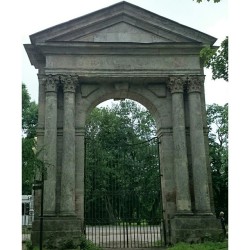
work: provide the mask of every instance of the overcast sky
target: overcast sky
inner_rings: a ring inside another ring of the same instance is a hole
[[[216,4],[207,1],[199,4],[192,0],[129,0],[127,1],[157,14],[208,34],[219,39],[215,45],[220,45],[221,41],[228,35],[228,1],[224,0],[220,3]],[[116,3],[121,1],[113,0],[93,0],[89,1],[81,0],[61,1],[54,0],[52,1],[44,0],[38,5],[33,1],[25,1],[30,3],[22,16],[22,24],[21,29],[22,43],[30,43],[29,36],[30,35],[50,27],[84,15]],[[207,104],[217,103],[222,105],[228,102],[228,84],[222,80],[211,80],[211,70],[205,70],[206,79],[205,83],[206,99]],[[38,101],[38,88],[37,71],[30,63],[24,48],[22,48],[22,82],[26,84],[32,100]]]

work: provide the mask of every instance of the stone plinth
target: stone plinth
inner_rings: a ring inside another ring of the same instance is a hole
[[[196,243],[201,242],[205,239],[218,239],[221,233],[221,227],[220,222],[215,216],[211,214],[211,215],[207,214],[209,215],[178,215],[174,217],[174,218],[170,220],[171,228],[171,235],[172,243],[174,244],[178,242],[183,242]]]
[[[82,225],[81,220],[76,217],[65,217],[60,216],[56,217],[45,217],[43,221],[43,244],[47,239],[52,237],[56,239],[56,242],[58,242],[62,239],[69,238],[76,239],[80,237],[81,233]],[[35,245],[39,245],[40,239],[40,220],[38,219],[39,220],[34,220],[34,221],[32,225],[32,230],[31,239],[33,244]]]

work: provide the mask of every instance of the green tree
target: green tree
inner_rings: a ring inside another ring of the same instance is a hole
[[[214,3],[217,3],[221,1],[222,0],[213,0]],[[196,0],[199,4],[200,3],[204,0]],[[210,2],[210,0],[206,0],[209,2]],[[192,0],[194,1],[196,1],[194,0]]]
[[[228,35],[222,42],[218,50],[215,48],[207,47],[201,50],[200,55],[203,60],[204,66],[207,68],[211,68],[212,72],[212,77],[214,80],[217,79],[223,79],[228,82]],[[218,3],[222,0],[213,0],[214,3]],[[196,2],[200,3],[204,0],[196,0]],[[206,1],[210,2],[210,0]]]
[[[31,194],[32,189],[32,185],[34,177],[37,158],[34,149],[36,146],[36,138],[35,140],[36,132],[36,128],[38,117],[38,106],[35,102],[31,101],[31,99],[25,84],[22,84],[22,133],[23,131],[22,140],[22,194]]]
[[[28,92],[27,88],[25,84],[22,84],[22,125],[23,135],[26,137],[30,138],[34,138],[36,134],[36,127],[38,119],[38,105],[33,101],[31,101],[31,98]]]
[[[217,79],[223,79],[228,82],[228,37],[227,37],[222,41],[221,45],[218,50],[214,48],[208,47],[204,48],[201,50],[200,55],[203,60],[204,66],[207,68],[211,68],[212,72],[212,77],[214,80]]]
[[[99,215],[98,214],[104,215],[107,219],[106,223],[113,223],[116,217],[122,219],[126,217],[139,223],[141,219],[147,217],[155,211],[159,210],[160,193],[157,193],[158,187],[157,182],[159,175],[158,159],[155,154],[156,146],[155,142],[151,144],[146,148],[140,146],[142,142],[155,136],[156,127],[153,118],[146,109],[132,101],[127,100],[108,108],[95,108],[87,119],[86,126],[86,135],[90,139],[87,144],[87,157],[86,161],[88,169],[86,173],[85,185],[86,189],[86,198],[88,202],[86,209],[86,213]],[[112,197],[114,191],[125,196],[122,200],[118,196]],[[130,190],[129,195],[125,195],[126,194],[125,190]],[[137,144],[136,149],[130,145]],[[150,190],[146,193],[143,191]],[[152,191],[152,195],[148,194]]]
[[[216,214],[218,215],[220,211],[224,211],[227,216],[228,212],[228,104],[221,106],[217,104],[207,105],[207,113],[209,132],[209,149],[210,161],[212,174],[214,197]]]

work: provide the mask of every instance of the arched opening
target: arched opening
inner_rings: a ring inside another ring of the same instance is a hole
[[[163,126],[162,121],[162,117],[164,114],[160,105],[159,106],[155,105],[154,100],[154,96],[148,91],[140,87],[138,88],[132,88],[124,90],[121,92],[118,88],[118,90],[110,89],[106,87],[102,87],[102,89],[98,89],[93,95],[88,96],[88,100],[85,104],[84,100],[82,104],[83,108],[82,111],[85,111],[84,122],[95,107],[101,107],[105,106],[110,107],[119,103],[121,104],[125,102],[126,100],[130,100],[135,103],[140,108],[148,111],[153,119],[155,124],[156,130],[157,130]]]
[[[125,248],[163,246],[165,244],[162,211],[159,155],[158,148],[158,139],[156,136],[156,125],[154,120],[150,113],[145,107],[134,101],[127,99],[114,102],[109,101],[94,108],[87,118],[85,126],[85,158],[84,199],[84,212],[85,230],[87,238],[101,247]]]

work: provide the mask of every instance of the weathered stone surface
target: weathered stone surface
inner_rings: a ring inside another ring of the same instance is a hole
[[[221,228],[220,221],[213,216],[211,215],[194,215],[186,216],[188,215],[180,216],[176,215],[173,219],[172,218],[170,224],[171,222],[172,243],[183,242],[196,243],[201,242],[204,240],[218,240],[221,233]]]
[[[81,233],[82,223],[80,219],[72,217],[53,217],[49,218],[44,218],[43,225],[43,235],[44,243],[48,238],[53,237],[55,240],[55,242],[59,242],[62,239],[69,238],[76,239],[80,237]],[[35,245],[39,245],[40,235],[40,222],[39,220],[35,220],[32,225],[32,230],[31,239],[33,244]]]
[[[196,76],[190,78],[188,85],[188,91],[190,122],[190,136],[191,142],[192,164],[193,176],[195,200],[195,211],[203,213],[206,212],[211,212],[210,198],[208,182],[207,165],[204,136],[202,114],[202,107],[200,94],[201,90],[201,84],[203,84],[204,79],[203,77],[198,77],[203,79],[201,82]]]
[[[78,41],[99,42],[121,42],[119,41],[128,42],[141,42],[145,43],[162,42],[171,42],[171,40],[162,37],[155,34],[150,33],[136,27],[125,22],[120,22],[110,27],[102,29],[101,31],[94,32],[88,35],[75,39],[74,41]]]
[[[125,2],[121,2],[109,7],[31,35],[31,44],[25,45],[30,61],[39,71],[39,111],[38,142],[40,149],[45,145],[44,160],[49,163],[48,174],[45,184],[44,212],[52,217],[44,219],[44,236],[45,240],[52,232],[59,238],[66,234],[75,237],[81,233],[84,220],[84,127],[87,116],[96,105],[108,99],[121,99],[128,98],[139,102],[150,111],[156,122],[158,136],[160,140],[161,183],[164,217],[166,228],[167,242],[188,241],[198,241],[207,234],[216,235],[218,232],[217,221],[211,214],[212,198],[211,189],[212,185],[209,171],[208,144],[206,130],[204,88],[199,82],[204,78],[199,53],[204,46],[213,44],[217,39],[203,33]],[[39,221],[35,220],[33,225],[32,242],[38,242],[39,228]],[[35,200],[35,209],[39,210],[40,198],[37,194]],[[38,214],[35,210],[35,217],[38,218]],[[61,215],[77,215],[67,217]]]
[[[44,184],[44,213],[47,214],[54,215],[56,208],[56,180],[57,158],[57,150],[56,146],[57,136],[57,90],[59,81],[58,76],[53,76],[49,75],[46,79],[45,91],[46,93],[45,117],[44,126],[45,130],[44,135],[44,159],[47,175],[46,173]]]

